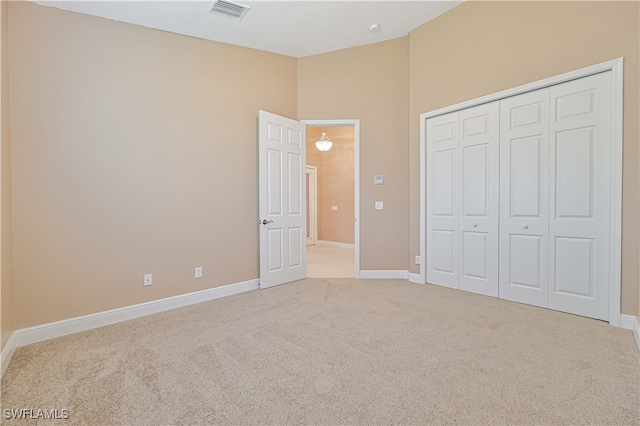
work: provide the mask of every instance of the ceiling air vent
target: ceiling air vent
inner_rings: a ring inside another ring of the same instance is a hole
[[[228,0],[216,0],[211,7],[209,11],[210,13],[222,16],[237,20],[241,20],[250,8],[249,6],[244,5]]]

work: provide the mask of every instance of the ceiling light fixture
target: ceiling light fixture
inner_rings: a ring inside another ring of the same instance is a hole
[[[378,23],[374,23],[369,27],[369,31],[372,33],[377,33],[380,29],[380,25]]]
[[[320,151],[326,152],[326,151],[330,150],[333,144],[331,140],[327,137],[326,133],[323,132],[320,139],[316,142],[316,148]]]

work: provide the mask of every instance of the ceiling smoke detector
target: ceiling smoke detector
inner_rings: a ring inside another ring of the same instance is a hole
[[[216,0],[212,5],[208,13],[210,13],[222,16],[236,20],[241,20],[251,7],[233,1],[227,0]]]
[[[374,23],[369,27],[369,31],[372,33],[377,33],[380,29],[380,25],[378,23]]]

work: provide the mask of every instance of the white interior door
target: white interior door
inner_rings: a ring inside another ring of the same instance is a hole
[[[532,92],[500,101],[500,241],[500,253],[499,294],[501,298],[544,307],[548,306],[548,244],[549,152],[549,88]]]
[[[260,287],[264,288],[305,278],[307,274],[306,249],[306,189],[305,180],[306,158],[306,147],[305,126],[300,122],[259,110],[259,175]]]
[[[458,166],[459,136],[459,111],[427,120],[427,229],[427,282],[458,289],[458,270],[459,266],[458,247],[458,216],[459,182]]]
[[[499,196],[499,102],[491,103],[460,111],[459,118],[460,124],[459,157],[458,161],[460,170],[459,189],[460,198],[459,205],[459,289],[496,297],[498,296],[498,230],[499,218],[498,214]]]
[[[611,130],[611,72],[605,72],[551,87],[550,160],[551,167],[549,236],[550,264],[550,283],[549,308],[604,320],[608,320],[610,222],[611,160],[612,151]]]

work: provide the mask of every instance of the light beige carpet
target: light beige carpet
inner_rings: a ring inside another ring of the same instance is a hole
[[[266,290],[254,291],[28,346],[18,349],[2,380],[2,408],[68,408],[70,418],[60,424],[536,424],[639,424],[639,356],[631,333],[602,322],[459,291],[392,280],[310,279]],[[30,424],[24,421],[5,424]]]
[[[355,260],[353,248],[346,248],[323,245],[311,245],[307,247],[307,276],[311,278],[355,278]]]

